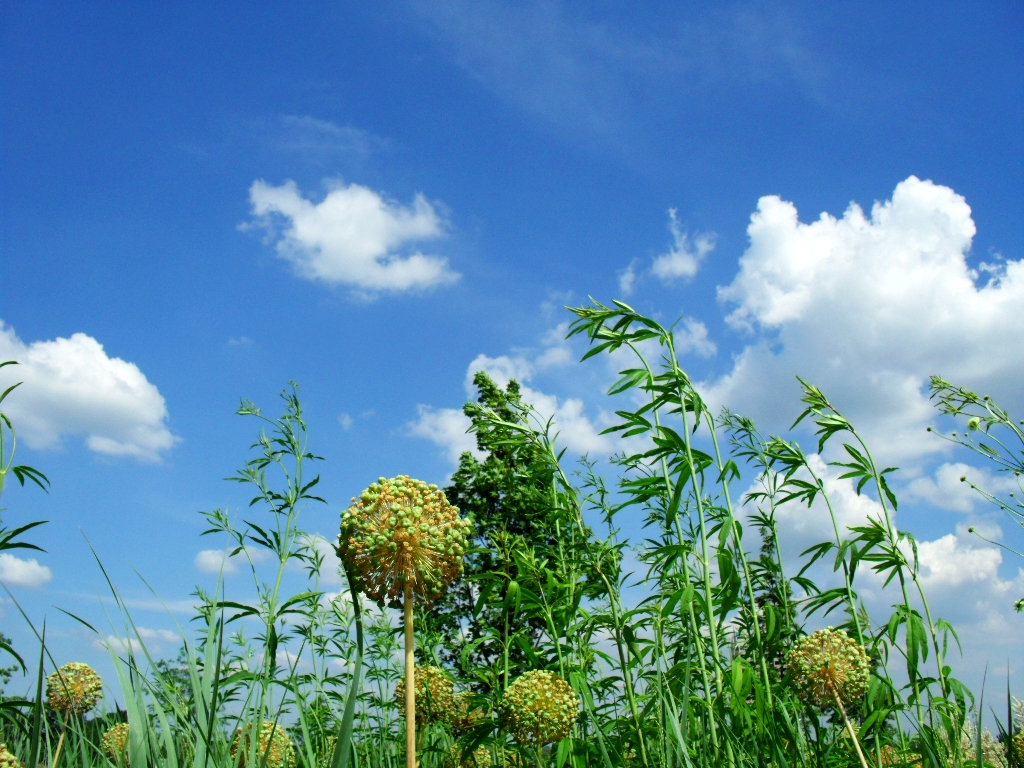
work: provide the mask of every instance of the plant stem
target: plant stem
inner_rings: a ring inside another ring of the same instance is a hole
[[[847,715],[841,701],[837,695],[833,694],[834,701],[843,719],[861,764],[863,768],[869,768],[868,764],[864,755],[857,735],[853,728],[852,724]]]
[[[63,729],[60,734],[52,765],[55,768],[57,766],[62,748],[63,742],[65,737],[66,729]]]
[[[415,698],[414,677],[414,663],[413,604],[412,583],[406,580],[404,598],[405,673],[406,757],[406,768],[416,768]]]

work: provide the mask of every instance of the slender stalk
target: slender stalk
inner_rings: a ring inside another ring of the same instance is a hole
[[[56,768],[59,760],[66,732],[66,728],[61,730],[56,749],[52,765],[52,768]]]
[[[405,684],[406,748],[406,768],[416,768],[417,763],[416,756],[414,665],[413,596],[412,583],[406,580],[404,598],[404,628],[405,650]]]
[[[869,768],[856,733],[847,715],[839,697],[833,694],[834,701],[843,719],[849,735],[851,739],[861,764],[863,768]]]

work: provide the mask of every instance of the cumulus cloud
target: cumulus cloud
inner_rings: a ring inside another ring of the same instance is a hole
[[[993,394],[1010,406],[1020,406],[1019,376],[1024,356],[1024,260],[988,267],[989,277],[983,284],[966,259],[976,229],[966,200],[947,187],[911,177],[897,185],[891,200],[874,204],[869,217],[853,202],[839,220],[825,212],[811,224],[800,223],[795,205],[776,196],[761,197],[748,229],[750,243],[733,283],[719,289],[719,298],[733,308],[727,319],[733,327],[755,333],[752,343],[735,357],[731,373],[700,385],[710,401],[750,415],[774,429],[785,426],[776,414],[791,414],[797,393],[796,374],[818,384],[833,401],[861,427],[886,461],[912,458],[943,449],[941,441],[926,436],[923,427],[935,414],[925,392],[928,376],[937,373],[949,379]]]
[[[7,553],[0,553],[0,582],[8,587],[20,587],[37,588],[46,584],[52,580],[52,572],[48,567],[39,564],[36,559],[22,559]]]
[[[691,240],[690,234],[682,228],[678,219],[677,209],[668,210],[669,218],[668,228],[672,236],[672,243],[667,251],[654,258],[649,269],[645,271],[640,265],[638,259],[633,259],[625,270],[620,271],[617,275],[619,288],[624,296],[631,296],[638,282],[648,274],[652,274],[664,284],[671,284],[678,280],[689,280],[697,274],[704,259],[715,247],[715,233],[703,233],[696,236]]]
[[[669,229],[673,237],[673,244],[669,251],[656,257],[652,262],[651,272],[663,282],[670,283],[677,279],[690,279],[696,275],[705,256],[714,249],[715,237],[713,233],[706,233],[696,236],[691,244],[689,234],[682,229],[679,223],[676,209],[669,209]]]
[[[543,336],[543,350],[533,359],[520,355],[501,355],[496,357],[480,354],[469,363],[464,380],[465,391],[470,398],[477,396],[472,377],[478,372],[484,372],[503,389],[514,378],[519,384],[523,400],[533,406],[540,426],[552,420],[553,433],[557,433],[559,444],[576,453],[609,454],[613,448],[613,441],[600,433],[602,427],[596,426],[587,414],[584,402],[578,398],[563,398],[534,389],[528,385],[538,370],[564,366],[574,361],[572,350],[563,342],[568,325],[563,323]],[[410,434],[428,439],[444,450],[451,461],[456,464],[462,452],[471,451],[480,458],[474,435],[466,433],[471,421],[459,409],[435,408],[420,404],[417,418],[406,426]]]
[[[267,561],[270,556],[266,550],[254,547],[229,557],[227,551],[223,549],[209,549],[198,552],[193,562],[200,572],[208,574],[233,574],[237,572],[240,566],[246,566],[250,560],[256,564]]]
[[[453,464],[457,464],[461,453],[468,451],[481,458],[485,455],[478,451],[475,436],[466,432],[471,422],[460,409],[436,408],[421,404],[417,408],[417,418],[408,424],[409,433],[414,436],[427,439],[443,449],[447,457]]]
[[[130,456],[154,462],[177,441],[166,426],[168,414],[164,399],[158,390],[133,363],[109,357],[98,340],[78,332],[70,337],[24,344],[12,329],[0,320],[0,361],[15,360],[20,364],[0,369],[0,389],[18,381],[24,382],[4,403],[5,410],[14,423],[19,435],[32,448],[43,449],[58,446],[63,436],[84,435],[87,447],[95,452],[112,456]]]
[[[364,294],[418,290],[455,283],[460,275],[449,269],[447,259],[418,252],[401,255],[407,244],[442,237],[445,233],[445,222],[422,194],[416,196],[408,208],[358,184],[336,184],[318,204],[303,197],[293,180],[276,187],[258,179],[250,189],[250,200],[256,225],[266,228],[280,256],[290,262],[299,276],[333,285],[347,285]],[[285,222],[284,232],[278,234],[275,224]]]
[[[935,469],[934,475],[915,478],[907,484],[906,493],[908,498],[924,500],[939,508],[960,512],[969,513],[974,511],[978,503],[987,504],[969,484],[960,480],[965,477],[979,487],[991,493],[1012,492],[1019,490],[1011,475],[1005,474],[993,474],[985,470],[970,466],[961,462],[950,463],[946,462]]]

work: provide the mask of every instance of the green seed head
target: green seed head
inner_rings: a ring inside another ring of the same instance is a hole
[[[427,724],[450,720],[455,704],[453,683],[439,667],[429,666],[416,666],[414,670],[414,690],[417,725],[422,726]],[[405,682],[402,678],[396,687],[395,698],[404,714],[405,698]]]
[[[101,739],[100,745],[103,752],[111,762],[117,765],[129,765],[129,758],[127,749],[129,736],[129,723],[119,723],[106,730]]]
[[[787,657],[788,671],[798,696],[803,701],[823,709],[834,708],[839,701],[845,706],[863,697],[867,689],[870,664],[864,648],[842,631],[826,628],[798,640]]]
[[[408,583],[419,598],[427,602],[437,599],[462,571],[462,556],[471,534],[471,524],[459,517],[458,510],[449,504],[442,491],[421,481],[400,476],[389,479],[381,478],[360,495],[343,514],[338,552],[369,597],[380,603],[399,604]]]
[[[51,709],[66,715],[83,715],[93,709],[100,700],[102,692],[102,681],[98,674],[86,664],[78,662],[72,662],[61,667],[47,678],[47,706]]]
[[[498,705],[498,714],[506,728],[520,743],[542,745],[559,741],[569,735],[578,714],[579,698],[568,684],[554,673],[543,671],[530,671],[518,678],[506,691]]]
[[[0,743],[0,768],[23,768],[23,764],[19,761],[17,759],[13,753],[9,751],[6,744]]]
[[[256,759],[251,768],[293,768],[295,761],[294,747],[290,738],[281,726],[265,720],[258,729],[258,745],[252,743],[253,726],[250,724],[236,731],[230,750],[232,765],[236,765],[240,768],[250,768],[249,759],[255,747]]]

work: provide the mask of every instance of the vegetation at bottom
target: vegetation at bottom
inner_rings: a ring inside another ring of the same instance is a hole
[[[272,418],[245,400],[238,412],[261,426],[249,458],[233,478],[253,492],[249,511],[237,518],[223,509],[205,513],[207,534],[227,541],[225,555],[247,564],[253,578],[248,601],[227,594],[223,582],[195,593],[199,607],[175,660],[153,659],[115,584],[109,586],[123,622],[123,642],[107,644],[115,679],[103,680],[76,659],[53,659],[41,625],[31,657],[0,636],[1,679],[35,669],[29,696],[0,700],[0,766],[213,768],[534,766],[672,768],[763,766],[1024,766],[1024,708],[1009,690],[988,698],[968,690],[955,676],[959,647],[954,627],[932,612],[922,581],[914,536],[896,527],[892,467],[880,467],[860,433],[816,386],[802,380],[802,409],[793,416],[816,433],[812,455],[790,438],[761,434],[750,420],[732,412],[712,413],[679,363],[672,330],[616,301],[575,308],[570,333],[590,343],[585,358],[611,356],[623,369],[608,394],[614,399],[619,450],[608,462],[567,464],[551,422],[540,419],[513,381],[503,388],[481,373],[474,380],[480,397],[465,407],[482,459],[466,453],[445,490],[404,476],[372,479],[340,513],[339,539],[328,546],[302,528],[303,509],[328,502],[316,495],[319,477],[296,386],[283,391],[283,413]],[[965,431],[945,434],[1019,480],[1024,469],[1024,431],[991,400],[935,378],[931,388],[939,411],[965,423]],[[832,536],[803,551],[799,564],[783,560],[777,515],[788,504],[828,519]],[[818,454],[877,503],[875,514],[854,528],[839,525]],[[7,476],[47,489],[45,475],[14,463],[14,430],[0,413],[0,494]],[[868,571],[888,585],[892,607],[872,616],[858,592]],[[34,548],[25,538],[40,521],[7,529],[0,520],[0,549]],[[977,489],[1019,526],[1024,520],[1020,497]],[[334,547],[347,589],[332,593],[324,584]],[[301,592],[283,588],[298,567],[309,577]],[[645,538],[625,541],[619,529],[626,518]],[[981,727],[983,714],[994,715],[995,734]]]

